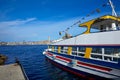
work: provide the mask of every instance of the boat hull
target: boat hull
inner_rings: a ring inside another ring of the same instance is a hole
[[[49,53],[47,52],[45,53],[44,51],[44,54],[46,58],[51,63],[58,67],[68,72],[72,73],[72,74],[79,76],[80,78],[87,79],[87,80],[104,80],[104,79],[107,79],[107,80],[112,80],[113,78],[108,78],[108,77],[105,77],[100,75],[100,76],[99,75],[91,74],[91,73],[87,73],[87,71],[81,71],[81,70],[79,70],[77,68],[75,68],[76,66],[74,67],[74,65],[71,66],[71,65],[66,65],[66,64],[69,64],[69,60],[66,59],[66,61],[68,61],[68,63],[65,62],[64,61],[62,62],[62,60],[60,61],[54,58],[54,54],[51,53],[51,54],[48,55],[48,54],[46,54],[46,53]],[[62,57],[61,58],[62,59]],[[96,73],[97,74],[97,72]],[[56,56],[57,57],[57,56]],[[60,58],[60,57],[59,57]],[[65,59],[65,58],[64,58]],[[117,78],[116,79],[117,79]]]
[[[63,70],[71,73],[75,75],[76,75],[82,79],[91,80],[103,80],[107,79],[108,80],[113,80],[111,79],[110,79],[98,76],[90,74],[80,71],[79,71],[67,66],[65,66],[54,61],[46,56],[46,58],[49,62],[58,67],[61,69],[63,69]]]

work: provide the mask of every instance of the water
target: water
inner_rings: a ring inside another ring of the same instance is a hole
[[[25,46],[0,46],[0,53],[5,54],[7,57],[8,55],[8,61],[7,59],[6,64],[14,63],[15,61],[15,57],[17,57],[22,64],[29,79],[30,80],[79,80],[79,78],[78,77],[74,75],[64,71],[58,68],[47,61],[46,61],[45,57],[42,53],[44,50],[45,49],[48,47],[44,45],[33,45],[35,46],[31,45],[29,46],[23,45]]]

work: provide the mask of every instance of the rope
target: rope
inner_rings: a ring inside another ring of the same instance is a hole
[[[102,12],[101,11],[100,8],[96,8],[96,9],[92,11],[84,17],[83,17],[79,20],[71,25],[72,26],[67,27],[64,31],[60,31],[59,34],[60,35],[62,35],[62,33],[65,33],[69,30],[74,26],[80,23],[88,17],[89,17],[97,12],[98,13]],[[109,4],[107,2],[106,4],[102,4],[101,7],[105,7]]]

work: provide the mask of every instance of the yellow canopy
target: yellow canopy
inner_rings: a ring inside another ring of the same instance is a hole
[[[78,26],[83,27],[87,27],[87,30],[83,33],[85,34],[90,33],[91,26],[94,25],[96,27],[91,27],[97,29],[98,27],[99,29],[100,25],[107,24],[107,25],[111,23],[117,23],[115,22],[120,23],[120,17],[117,17],[109,15],[105,15],[105,16],[100,17],[89,21],[81,24]]]
[[[112,20],[120,22],[120,17],[117,17],[109,15],[105,15],[105,16],[100,17],[89,21],[81,24],[78,26],[83,27],[85,26],[88,27],[87,25],[93,25],[91,24],[95,23],[105,20]]]

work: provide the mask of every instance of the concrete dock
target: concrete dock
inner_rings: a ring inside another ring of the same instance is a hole
[[[15,64],[1,65],[0,68],[0,80],[29,80],[25,77],[26,75],[24,73],[23,69],[22,71],[21,65],[15,63]]]

